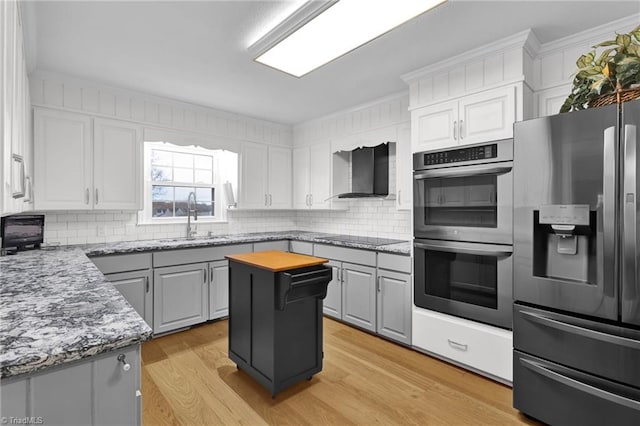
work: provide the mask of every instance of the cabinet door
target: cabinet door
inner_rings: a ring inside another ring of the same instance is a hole
[[[376,275],[375,268],[366,266],[344,263],[342,273],[343,284],[342,288],[343,316],[343,320],[368,330],[376,332]]]
[[[139,345],[135,347],[117,351],[108,356],[96,360],[93,365],[94,390],[93,394],[94,400],[94,425],[140,425],[141,410],[140,391],[140,384],[141,378]],[[125,371],[123,362],[118,360],[118,356],[124,356],[123,360],[131,367]]]
[[[515,99],[515,87],[511,87],[497,89],[461,98],[459,102],[460,106],[459,140],[460,144],[469,144],[513,137],[513,125],[516,116]]]
[[[400,342],[407,344],[411,344],[411,317],[412,313],[411,292],[412,287],[411,280],[411,275],[395,272],[382,270],[378,270],[378,281],[377,286],[378,293],[377,314],[377,332],[382,335]]]
[[[410,125],[406,124],[401,126],[398,130],[398,141],[396,144],[396,183],[397,187],[396,196],[396,208],[399,210],[412,210],[412,187],[413,183],[412,174],[413,166],[412,162]]]
[[[292,184],[293,206],[294,209],[305,209],[309,207],[308,202],[308,196],[310,192],[309,186],[310,178],[310,155],[308,147],[293,149],[293,180]]]
[[[317,209],[329,209],[332,203],[328,200],[331,196],[331,149],[329,143],[311,146],[309,150],[310,154],[310,207]]]
[[[341,280],[342,276],[341,271],[341,266],[340,262],[330,261],[326,264],[332,268],[332,279],[329,283],[327,289],[327,295],[323,302],[323,312],[325,315],[339,319],[342,319],[342,284]]]
[[[39,210],[84,210],[92,208],[93,201],[91,173],[92,158],[91,127],[91,120],[88,116],[59,111],[36,109],[35,116],[34,152],[35,156],[34,185],[34,209]]]
[[[214,319],[224,317],[229,315],[229,272],[228,261],[220,261],[209,263],[209,274],[210,278],[209,287],[209,319]]]
[[[132,272],[109,274],[105,276],[122,294],[129,303],[147,323],[153,329],[153,288],[151,270],[143,270]]]
[[[253,208],[260,209],[267,208],[268,200],[267,182],[268,174],[268,164],[267,160],[268,152],[268,146],[259,144],[246,142],[242,145],[241,160],[241,171],[239,193],[239,203],[241,208]]]
[[[94,119],[94,208],[101,209],[136,210],[142,208],[141,198],[142,188],[142,129],[138,126],[125,122],[113,120]]]
[[[161,268],[154,269],[154,333],[158,334],[206,321],[208,317],[208,283],[207,278],[208,264],[204,263]]]
[[[269,153],[268,158],[269,164],[268,177],[269,197],[268,204],[270,208],[288,209],[292,207],[292,154],[290,148],[269,147]]]
[[[92,376],[93,370],[92,361],[86,361],[68,365],[42,374],[36,374],[30,381],[30,393],[28,402],[33,415],[43,418],[45,424],[58,425],[92,425],[94,380]]]
[[[412,152],[417,152],[450,146],[454,146],[458,144],[457,124],[458,118],[458,101],[450,101],[417,109],[412,112]]]

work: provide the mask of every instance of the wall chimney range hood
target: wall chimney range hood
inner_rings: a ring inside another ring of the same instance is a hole
[[[337,198],[371,198],[375,197],[379,198],[388,196],[389,192],[389,146],[387,142],[374,147],[364,147],[355,149],[351,151],[351,172],[352,176],[351,183],[351,192],[339,194]]]

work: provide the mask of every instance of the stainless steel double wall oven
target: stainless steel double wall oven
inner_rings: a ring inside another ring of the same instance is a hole
[[[417,307],[433,310],[509,329],[512,324],[512,275],[513,267],[512,252],[513,146],[511,138],[494,142],[451,149],[423,152],[414,154],[414,302]]]

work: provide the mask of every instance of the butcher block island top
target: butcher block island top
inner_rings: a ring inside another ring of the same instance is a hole
[[[248,253],[235,254],[224,256],[228,259],[274,272],[278,272],[307,267],[320,265],[328,262],[328,259],[274,250],[266,251]]]

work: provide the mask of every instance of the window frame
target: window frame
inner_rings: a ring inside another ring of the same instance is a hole
[[[172,144],[168,142],[143,141],[143,161],[144,165],[143,192],[143,210],[139,211],[138,220],[138,224],[148,224],[152,225],[167,224],[181,224],[187,222],[187,216],[153,217],[152,200],[152,187],[155,186],[210,188],[214,188],[213,211],[213,216],[198,216],[198,222],[211,223],[219,223],[227,221],[227,210],[222,205],[222,196],[221,191],[222,187],[220,171],[220,156],[215,153],[219,150],[214,150],[193,146],[183,146]],[[187,182],[169,181],[170,183],[165,184],[161,181],[151,181],[151,169],[152,149],[195,155],[205,155],[213,157],[212,172],[212,184],[192,183]]]

